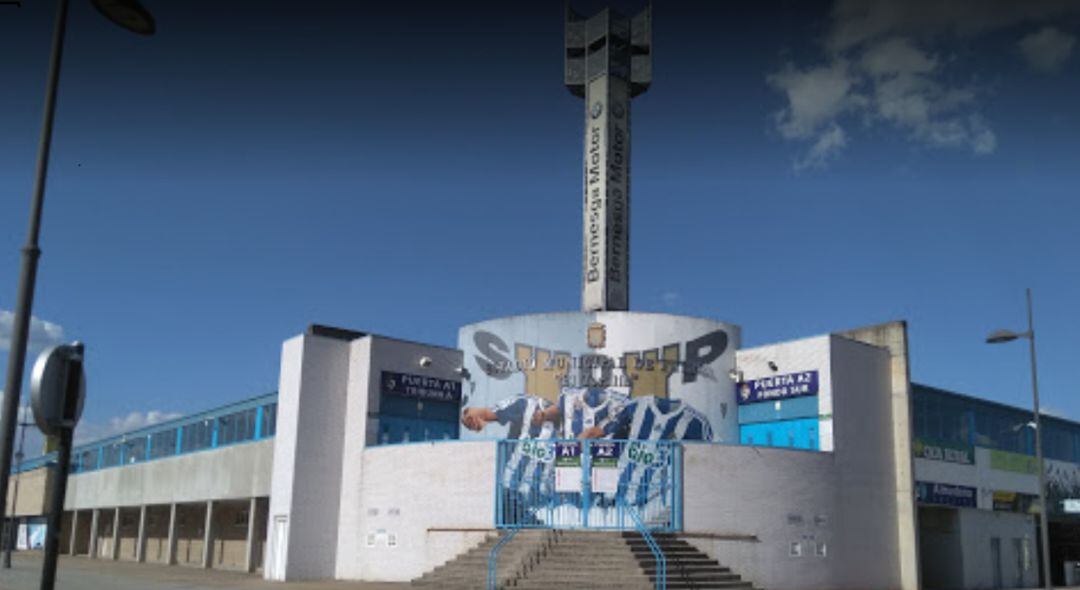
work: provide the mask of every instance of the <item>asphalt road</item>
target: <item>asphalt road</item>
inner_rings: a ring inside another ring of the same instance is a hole
[[[273,583],[265,581],[259,576],[226,571],[206,570],[183,566],[167,566],[94,560],[83,557],[70,557],[62,556],[59,563],[56,590],[206,590],[228,588],[255,590],[401,590],[411,587],[407,584],[338,582]],[[13,553],[12,570],[0,570],[0,590],[39,590],[42,559],[41,551]]]

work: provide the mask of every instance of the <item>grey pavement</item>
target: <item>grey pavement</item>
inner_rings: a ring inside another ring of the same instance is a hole
[[[403,590],[411,586],[405,583],[369,583],[328,581],[322,582],[287,583],[267,582],[257,575],[217,570],[207,570],[185,566],[168,566],[107,561],[65,556],[59,559],[56,590],[204,590],[228,588],[255,590]],[[11,570],[0,570],[0,590],[39,590],[42,553],[35,551],[13,553]]]

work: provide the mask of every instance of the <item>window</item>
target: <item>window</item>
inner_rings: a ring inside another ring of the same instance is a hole
[[[261,437],[270,437],[275,435],[276,431],[276,415],[278,403],[274,402],[263,407],[262,425],[261,432]]]
[[[101,463],[101,467],[111,467],[119,465],[122,463],[122,455],[123,443],[112,443],[103,447],[103,451]]]
[[[78,451],[75,457],[75,472],[83,472],[98,469],[98,452],[96,448],[95,449]]]
[[[245,441],[253,439],[255,423],[256,411],[254,408],[218,417],[218,445],[222,445]]]
[[[125,448],[124,453],[124,464],[130,464],[138,462],[142,462],[146,460],[146,452],[147,436],[139,436],[139,437],[127,440],[124,443]]]
[[[207,448],[211,446],[213,419],[205,419],[194,423],[185,425],[182,434],[182,452],[190,452]]]
[[[177,429],[173,428],[162,432],[155,433],[151,435],[149,459],[153,459],[177,454],[176,453]]]

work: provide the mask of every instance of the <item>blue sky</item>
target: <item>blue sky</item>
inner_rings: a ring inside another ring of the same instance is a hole
[[[35,317],[43,319],[41,341],[79,338],[87,343],[89,386],[82,438],[275,390],[281,342],[315,322],[451,346],[461,324],[505,315],[579,307],[582,104],[562,87],[562,3],[446,3],[377,8],[237,1],[201,15],[190,3],[148,2],[160,26],[156,38],[137,38],[110,26],[86,2],[73,2],[47,196]],[[1024,327],[1024,287],[1034,288],[1043,398],[1050,411],[1080,419],[1074,376],[1080,293],[1078,214],[1080,103],[1080,5],[1071,2],[937,3],[839,0],[740,4],[666,1],[654,7],[654,84],[633,106],[632,309],[714,317],[742,325],[745,346],[768,343],[896,319],[909,320],[913,380],[1017,405],[1029,405],[1030,379],[1025,348],[981,343],[997,327]],[[0,308],[13,309],[39,126],[53,4],[33,2],[0,11]]]

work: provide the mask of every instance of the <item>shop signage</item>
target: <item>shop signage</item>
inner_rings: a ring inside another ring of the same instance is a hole
[[[1063,507],[1063,512],[1070,514],[1080,513],[1080,499],[1065,499],[1062,501]]]
[[[974,464],[974,451],[973,447],[954,443],[948,443],[930,442],[919,439],[915,439],[912,446],[915,457],[933,460],[964,464]]]
[[[1034,495],[1011,491],[994,491],[992,496],[993,500],[993,509],[999,511],[1004,511],[1024,513],[1030,513],[1037,512],[1037,497]]]
[[[797,397],[816,395],[819,389],[819,375],[817,370],[780,375],[745,381],[739,384],[738,404],[744,404],[785,399]]]
[[[992,469],[1025,474],[1037,474],[1037,463],[1035,457],[1028,455],[998,450],[990,450],[990,465]]]
[[[943,505],[959,507],[977,507],[977,490],[973,487],[916,481],[916,498],[919,503]]]
[[[454,381],[425,376],[416,375],[386,371],[381,372],[381,386],[382,394],[431,401],[460,402],[461,398],[461,383]]]

